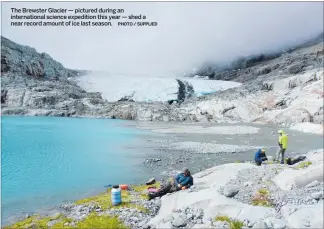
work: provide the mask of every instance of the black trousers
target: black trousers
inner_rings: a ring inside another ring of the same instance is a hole
[[[175,184],[171,182],[167,182],[169,183],[162,185],[162,186],[158,192],[154,193],[149,193],[149,199],[153,199],[157,197],[161,197],[167,194],[168,193],[170,193],[175,192],[179,190],[179,188],[175,186]]]

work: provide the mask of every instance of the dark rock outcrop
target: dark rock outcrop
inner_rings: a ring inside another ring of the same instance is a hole
[[[180,103],[184,102],[185,100],[189,98],[194,94],[194,90],[192,85],[186,81],[183,81],[178,79],[175,81],[177,81],[179,86],[177,98],[177,102]],[[168,104],[172,104],[172,101],[171,103]]]
[[[33,48],[26,46],[19,45],[10,40],[6,38],[1,36],[1,72],[14,74],[22,76],[30,76],[35,78],[52,79],[52,80],[76,76],[79,75],[77,71],[64,68],[62,64],[52,59],[48,54],[44,53],[39,53]]]
[[[126,102],[126,101],[130,102],[134,102],[133,97],[135,93],[135,91],[130,95],[125,96],[118,100],[118,102]]]
[[[1,104],[5,104],[7,95],[7,90],[3,89],[1,89]]]
[[[231,107],[226,108],[220,113],[224,115],[225,113],[236,108],[235,106],[231,106]]]

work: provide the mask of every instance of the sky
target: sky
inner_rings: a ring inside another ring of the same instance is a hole
[[[93,70],[132,75],[151,76],[169,76],[180,74],[199,66],[203,62],[208,61],[219,62],[230,61],[239,56],[271,51],[296,43],[317,35],[323,31],[323,2],[2,2],[2,35],[20,44],[27,45],[33,47],[39,52],[45,52],[68,68]],[[85,27],[14,27],[10,25],[11,7],[20,8],[65,8],[69,9],[86,8],[109,8],[124,9],[124,15],[146,15],[146,21],[151,21],[159,23],[154,27]]]

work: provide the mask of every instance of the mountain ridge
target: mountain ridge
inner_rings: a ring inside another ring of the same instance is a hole
[[[76,79],[83,72],[67,69],[46,54],[37,53],[35,49],[25,46],[21,46],[6,39],[2,41],[1,68],[1,79],[2,83],[1,96],[2,115],[22,115],[112,118],[145,121],[232,122],[247,122],[270,123],[291,126],[298,124],[309,123],[323,126],[323,74],[324,50],[323,41],[314,45],[307,43],[307,47],[302,47],[290,52],[285,53],[274,59],[262,61],[255,65],[242,69],[220,72],[213,79],[230,80],[242,83],[242,86],[198,97],[189,96],[185,97],[183,92],[189,90],[179,83],[179,88],[184,90],[178,92],[180,103],[166,102],[135,102],[130,99],[121,99],[116,102],[107,102],[99,92],[87,92],[77,84]]]

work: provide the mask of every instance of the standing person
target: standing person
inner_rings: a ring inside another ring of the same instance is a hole
[[[280,160],[280,156],[281,156],[281,160],[280,163],[283,164],[284,164],[284,158],[285,152],[287,148],[288,137],[283,130],[279,130],[278,132],[279,136],[278,143],[280,148],[278,152],[276,158],[278,162]]]
[[[268,160],[265,153],[265,149],[259,149],[255,154],[255,163],[259,166],[263,163],[261,162]]]

